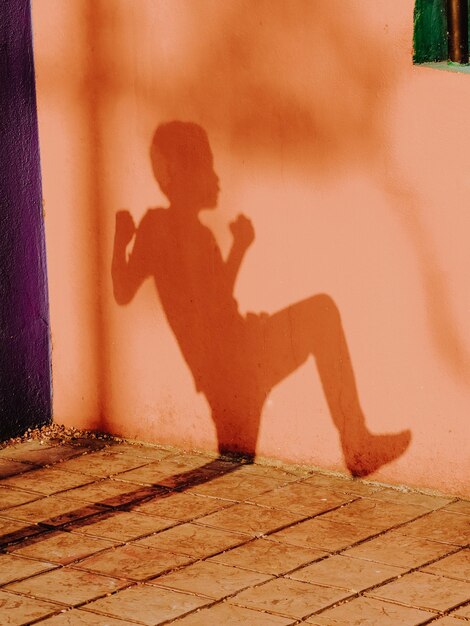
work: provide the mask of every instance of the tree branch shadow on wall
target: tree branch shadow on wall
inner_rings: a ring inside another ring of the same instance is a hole
[[[117,212],[112,271],[115,300],[122,305],[129,304],[143,281],[149,277],[153,277],[167,319],[192,374],[197,391],[204,394],[210,406],[217,435],[219,452],[237,451],[254,458],[262,410],[268,395],[273,388],[313,356],[333,422],[339,433],[345,463],[352,476],[366,476],[402,455],[410,443],[411,433],[407,430],[396,434],[374,435],[368,431],[360,403],[350,356],[339,313],[334,301],[326,294],[315,295],[271,315],[265,313],[241,315],[232,292],[244,255],[256,237],[251,222],[241,214],[230,226],[234,243],[225,262],[211,231],[197,219],[201,210],[217,208],[219,182],[213,166],[213,157],[207,136],[202,127],[193,123],[174,121],[157,127],[151,147],[151,161],[156,180],[169,201],[169,209],[149,209],[137,229],[128,211]],[[133,248],[127,259],[126,248],[133,240]]]

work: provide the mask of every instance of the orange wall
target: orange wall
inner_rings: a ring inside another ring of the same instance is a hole
[[[413,0],[331,0],[327,2],[248,0],[221,2],[214,0],[32,0],[53,345],[54,414],[57,421],[80,427],[100,428],[133,438],[215,450],[217,442],[208,399],[196,390],[192,374],[151,280],[146,280],[130,303],[121,307],[114,298],[111,271],[116,210],[128,209],[138,223],[150,207],[168,206],[153,177],[148,151],[154,130],[162,121],[179,120],[197,122],[208,134],[221,187],[217,209],[200,215],[226,258],[233,240],[229,225],[240,212],[252,221],[256,237],[243,260],[234,291],[240,312],[273,313],[319,293],[327,294],[339,309],[366,424],[374,435],[411,430],[411,442],[406,452],[371,475],[374,479],[470,494],[469,414],[470,396],[470,214],[466,206],[470,193],[469,115],[470,76],[412,66]],[[272,388],[261,411],[257,454],[345,471],[345,459],[312,356]],[[312,307],[311,321],[294,317],[309,336],[323,326]],[[214,331],[214,343],[231,340],[221,331]]]

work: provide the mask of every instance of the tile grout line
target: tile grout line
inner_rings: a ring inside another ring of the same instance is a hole
[[[284,529],[296,526],[301,523],[317,517],[320,517],[335,510],[342,508],[358,500],[366,499],[368,495],[356,494],[344,494],[352,498],[349,502],[343,503],[339,505],[311,516],[307,516],[295,522],[277,528],[261,535],[253,537],[242,543],[228,550],[222,550],[204,557],[196,559],[184,565],[168,570],[171,571],[177,571],[195,563],[205,561],[218,555],[248,544],[261,538],[267,538],[271,535]],[[305,567],[314,562],[323,560],[337,554],[339,554],[345,550],[351,548],[376,538],[388,532],[409,524],[430,514],[435,511],[445,507],[454,502],[460,499],[453,497],[450,502],[437,509],[426,511],[421,515],[417,516],[417,517],[395,525],[386,529],[382,530],[375,534],[351,544],[345,548],[344,547],[337,551],[331,552],[327,555],[301,565],[279,575],[275,575],[270,579],[273,580],[278,579]],[[195,525],[203,526],[198,524],[198,520],[211,514],[206,513],[188,520],[177,520],[177,523],[167,528],[154,532],[146,534],[140,536],[124,542],[121,542],[114,546],[100,550],[92,554],[98,554],[126,545],[132,545],[134,542],[144,538],[157,535],[171,528],[174,528],[187,523],[195,523]],[[130,503],[119,505],[115,507],[105,508],[101,511],[97,511],[83,519],[89,519],[94,517],[98,517],[104,513],[107,512],[114,514],[126,511],[133,510],[133,506],[137,506],[137,504],[142,504],[153,499],[151,495],[135,503]],[[227,510],[236,505],[245,503],[269,510],[280,510],[275,508],[252,502],[248,498],[234,501],[228,501],[226,506],[218,510],[222,511]],[[278,486],[257,495],[264,495],[290,485],[302,484],[309,479],[311,475],[306,476],[300,476],[294,480],[285,481]],[[62,525],[55,526],[51,528],[46,525],[44,530],[48,535],[55,531],[62,532],[68,532],[71,534],[79,534],[66,528],[67,525],[71,525],[76,522],[66,522]],[[107,595],[113,595],[121,590],[138,585],[143,585],[150,581],[158,579],[161,576],[165,575],[168,571],[161,573],[154,577],[149,577],[139,582],[132,581],[126,586],[110,594],[104,594]],[[111,474],[106,477],[97,477],[98,479],[85,484],[98,484],[103,480],[109,479],[118,481],[119,482],[127,482],[119,479],[119,474],[133,470],[123,470],[123,472],[119,472],[115,474]],[[448,554],[430,561],[408,571],[407,574],[420,569],[421,568],[445,558],[450,555]],[[60,564],[53,569],[70,566],[72,569],[78,563],[92,555],[88,555],[64,565]],[[209,606],[213,606],[231,597],[235,596],[243,590],[238,590],[233,594],[231,594],[215,601]],[[365,593],[371,589],[379,587],[390,582],[393,578],[361,591],[358,595]],[[186,489],[180,486],[169,489],[169,494],[176,493],[184,493]],[[213,498],[219,500],[224,500],[224,498],[209,495],[199,494],[190,494],[199,497]],[[180,619],[185,616],[181,615],[163,623],[172,623],[176,619]],[[136,469],[148,465],[153,462],[151,460],[147,463],[144,463],[132,469]],[[92,602],[89,600],[82,604],[76,606],[75,608],[83,607]],[[342,604],[350,600],[353,596],[348,596],[348,598],[334,605]],[[67,489],[60,492],[55,492],[58,494],[62,494],[74,490],[72,489]],[[43,572],[36,575],[22,579],[20,580],[25,580],[39,576],[45,572]],[[25,539],[19,539],[8,545],[14,545]],[[461,546],[451,554],[456,553],[465,548]],[[231,472],[221,472],[219,477]],[[253,588],[267,583],[261,583],[258,585],[252,585]],[[76,455],[73,458],[86,455],[86,453],[82,453],[82,455]],[[96,505],[98,503],[86,503],[90,506]],[[307,616],[300,619],[304,620],[307,619],[311,616]],[[326,607],[320,610],[322,611],[326,610],[331,607]],[[39,498],[40,500],[42,495],[44,497],[44,494],[39,494]],[[256,476],[263,476],[260,474],[253,474]],[[195,611],[191,611],[190,613],[186,613],[183,615],[187,615]],[[153,486],[158,486],[158,483],[154,483]],[[349,522],[339,522],[344,523],[351,525]],[[193,594],[189,594],[199,597],[198,594]],[[315,485],[312,485],[312,489],[315,489]],[[32,543],[34,543],[34,537],[32,537]],[[162,459],[157,462],[165,461]],[[318,613],[316,612],[311,614],[314,615]],[[21,472],[19,475],[23,474],[25,472]],[[37,623],[37,619],[36,621],[30,623]],[[240,570],[244,568],[236,568]],[[12,584],[12,580],[11,582],[6,584]],[[94,598],[93,601],[99,598]],[[452,610],[456,609],[454,606]],[[43,617],[39,619],[42,621]],[[41,524],[40,521],[37,525]],[[42,467],[48,467],[47,465]],[[68,471],[67,469],[62,471]],[[318,549],[322,549],[319,546]],[[231,567],[237,567],[236,565]],[[99,572],[93,572],[100,574]],[[52,495],[57,495],[55,494],[49,494]],[[34,469],[34,467],[30,469]],[[204,527],[208,527],[204,525]],[[247,587],[243,589],[249,588]]]

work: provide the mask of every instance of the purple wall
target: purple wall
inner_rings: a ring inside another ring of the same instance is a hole
[[[29,0],[1,0],[0,5],[0,440],[18,434],[29,428],[48,422],[51,416],[51,387],[49,341],[49,324],[43,218],[41,207],[41,190],[30,7]]]

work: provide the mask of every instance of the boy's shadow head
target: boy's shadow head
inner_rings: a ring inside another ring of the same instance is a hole
[[[213,168],[213,156],[207,135],[203,128],[195,123],[175,121],[159,125],[154,134],[150,149],[151,162],[154,175],[162,191],[168,199],[172,207],[200,210],[216,208],[219,194],[219,179]]]

